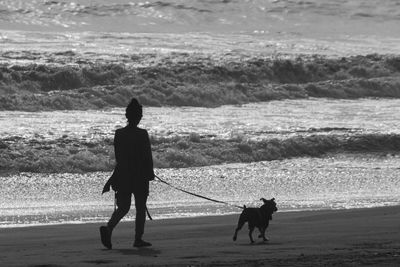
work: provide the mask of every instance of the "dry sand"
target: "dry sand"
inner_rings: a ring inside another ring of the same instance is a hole
[[[400,266],[400,206],[391,207],[350,210],[276,213],[267,231],[270,241],[264,243],[258,240],[254,245],[249,244],[246,227],[239,232],[238,241],[232,242],[232,235],[239,215],[148,221],[146,227],[145,239],[153,243],[153,247],[138,249],[132,247],[133,231],[133,222],[125,222],[119,225],[113,233],[113,250],[104,250],[99,239],[99,224],[63,225],[0,229],[0,266],[139,266],[146,265],[199,266],[324,266],[355,266],[359,265],[382,266]]]

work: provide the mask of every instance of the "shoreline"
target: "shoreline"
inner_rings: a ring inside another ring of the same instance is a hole
[[[66,226],[94,225],[99,225],[108,220],[109,218],[108,216],[105,220],[91,221],[71,221],[47,223],[29,224],[22,224],[8,225],[0,226],[0,230],[10,229],[29,228],[49,227]],[[327,212],[361,210],[368,210],[373,209],[388,208],[400,206],[400,204],[396,205],[389,205],[368,207],[334,208],[327,208],[305,209],[297,209],[279,210],[279,214],[292,213],[312,213]],[[203,218],[226,217],[236,216],[239,217],[240,212],[232,212],[224,214],[215,214],[191,215],[179,217],[155,217],[151,211],[150,215],[152,216],[153,220],[159,222],[159,221],[182,220],[194,220]],[[127,218],[129,219],[124,218],[119,224],[134,224],[135,220],[134,217]],[[135,212],[133,207],[129,212],[133,217]],[[146,215],[146,223],[152,223]],[[243,229],[248,226],[245,225]],[[276,214],[274,212],[274,217]],[[111,211],[110,217],[112,213]]]
[[[2,250],[0,261],[4,266],[72,266],[92,266],[101,264],[103,266],[162,266],[169,265],[178,266],[197,265],[208,266],[212,265],[225,266],[262,266],[266,265],[279,266],[331,266],[335,265],[346,266],[368,265],[377,266],[395,266],[400,261],[400,234],[398,222],[400,221],[400,206],[339,210],[280,212],[275,213],[267,231],[270,241],[263,243],[257,240],[253,246],[249,244],[246,226],[240,231],[236,243],[231,240],[239,215],[210,216],[191,218],[165,219],[147,222],[144,238],[153,243],[153,247],[142,249],[133,248],[133,222],[122,222],[113,232],[113,250],[105,250],[99,241],[98,223],[57,225],[30,227],[4,228],[0,230],[0,246]],[[256,230],[252,237],[257,236]]]

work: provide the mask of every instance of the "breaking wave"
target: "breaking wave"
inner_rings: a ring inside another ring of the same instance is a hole
[[[186,61],[177,61],[167,57],[157,64],[143,67],[133,67],[129,62],[125,64],[91,64],[87,63],[64,66],[48,65],[13,65],[5,64],[0,67],[0,110],[24,110],[29,111],[52,110],[68,110],[101,109],[111,107],[125,107],[130,97],[137,97],[146,106],[199,106],[212,107],[228,104],[240,104],[263,101],[315,97],[346,99],[369,97],[383,97],[400,98],[400,56],[384,56],[373,54],[373,55],[336,58],[329,58],[318,56],[298,57],[294,59],[272,58],[254,58],[243,60],[213,60],[206,57],[186,56]],[[70,57],[75,57],[74,51],[62,55]]]
[[[156,137],[151,138],[155,168],[182,168],[196,166],[205,166],[225,163],[266,161],[308,156],[317,157],[332,153],[358,153],[369,153],[376,152],[385,155],[393,155],[398,156],[400,151],[400,134],[363,134],[337,135],[314,134],[307,136],[295,136],[284,139],[248,140],[238,137],[227,139],[217,139],[195,134],[170,138]],[[25,139],[21,137],[8,137],[0,140],[0,173],[21,172],[52,173],[78,173],[98,171],[111,171],[115,165],[112,140],[108,138],[94,141],[83,141],[76,139],[63,138],[47,141],[31,139]]]

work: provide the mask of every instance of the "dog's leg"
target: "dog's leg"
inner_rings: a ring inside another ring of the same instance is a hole
[[[265,236],[265,233],[269,225],[269,221],[267,221],[267,223],[264,229],[263,234],[263,241],[269,241],[269,238]]]
[[[236,228],[233,238],[233,241],[236,241],[237,239],[237,234],[240,229],[241,228]]]
[[[253,226],[254,227],[249,227],[249,236],[251,243],[254,243],[254,241],[252,237],[252,233],[253,233],[255,227]]]
[[[263,237],[263,241],[268,241],[270,240],[266,237],[265,236],[266,228],[263,228],[261,234],[262,239]]]
[[[233,237],[233,241],[236,241],[238,232],[242,228],[246,221],[244,220],[242,216],[240,216],[237,227],[236,229]]]
[[[258,227],[258,229],[260,233],[258,237],[260,238],[264,238],[265,230],[263,227]]]

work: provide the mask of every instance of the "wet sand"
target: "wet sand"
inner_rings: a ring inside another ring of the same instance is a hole
[[[100,243],[98,229],[100,224],[61,225],[0,229],[0,266],[161,266],[165,265],[180,266],[333,266],[355,266],[359,265],[382,266],[400,266],[400,206],[393,207],[348,210],[301,212],[279,212],[275,214],[267,231],[270,241],[264,243],[259,240],[251,246],[245,227],[240,231],[236,242],[232,242],[232,235],[239,215],[148,221],[146,230],[145,239],[153,243],[152,247],[139,249],[133,248],[133,222],[124,222],[114,230],[112,251],[104,249]]]

